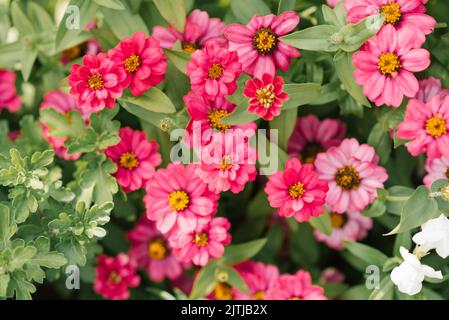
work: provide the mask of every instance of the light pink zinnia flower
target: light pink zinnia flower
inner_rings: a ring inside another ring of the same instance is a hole
[[[195,173],[195,164],[190,164],[186,167],[179,163],[170,163],[166,169],[159,169],[146,186],[147,193],[144,198],[147,211],[147,216],[151,221],[156,221],[156,225],[159,231],[163,233],[174,231],[178,228],[185,232],[189,232],[196,229],[199,225],[203,225],[210,221],[216,212],[218,203],[219,195],[209,191],[207,186]]]
[[[205,94],[211,97],[218,97],[233,94],[237,88],[237,79],[240,75],[242,71],[242,67],[236,52],[220,47],[214,43],[207,43],[204,49],[197,50],[191,55],[191,59],[187,64],[186,68],[187,74],[190,78],[192,91],[199,95]]]
[[[336,6],[339,2],[341,0],[327,0],[327,2],[328,6],[332,7],[332,8]]]
[[[133,230],[129,231],[127,234],[127,238],[131,243],[131,247],[129,250],[129,256],[136,261],[139,268],[146,270],[150,278],[154,281],[160,282],[166,278],[173,280],[181,276],[184,269],[173,253],[168,245],[167,240],[156,228],[153,222],[149,221],[144,214],[139,220]]]
[[[181,261],[188,262],[192,262],[196,265],[201,266],[205,266],[211,258],[218,258],[222,256],[224,252],[224,246],[231,243],[231,236],[228,231],[230,227],[229,221],[225,218],[214,218],[206,224],[199,224],[193,231],[185,232],[183,230],[179,230],[170,234],[169,238],[169,242],[172,247],[175,254]]]
[[[442,98],[443,98],[449,95],[449,90],[445,89],[442,88],[441,82],[439,79],[432,77],[428,77],[430,78],[424,79],[419,81],[419,90],[414,98],[419,100],[422,102],[426,103],[430,101],[434,96],[438,95]]]
[[[352,242],[361,240],[365,238],[369,230],[372,228],[373,224],[372,219],[364,216],[357,212],[348,212],[344,213],[331,213],[332,232],[330,236],[315,229],[314,235],[316,239],[323,242],[328,246],[336,250],[344,250],[344,241],[348,241]]]
[[[423,49],[415,43],[416,35],[411,29],[403,28],[397,31],[390,25],[385,25],[377,35],[372,38],[357,52],[353,56],[353,62],[355,66],[354,76],[357,84],[363,85],[363,91],[366,96],[378,106],[385,104],[394,107],[399,107],[405,95],[410,98],[415,96],[419,89],[419,84],[413,73],[425,70],[430,64],[430,54],[427,50]]]
[[[170,26],[166,28],[159,26],[154,26],[152,36],[159,41],[162,48],[172,49],[176,42],[180,40],[182,50],[186,52],[191,53],[197,50],[205,47],[206,43],[213,42],[221,46],[226,46],[226,41],[223,36],[225,25],[219,18],[210,18],[207,12],[197,9],[195,9],[188,15],[184,29],[182,33],[176,30],[174,27]]]
[[[269,177],[269,180],[265,188],[270,204],[273,208],[279,208],[278,212],[280,216],[288,218],[294,216],[297,221],[302,222],[307,221],[313,216],[319,216],[323,211],[323,207],[328,189],[327,182],[318,178],[317,174],[314,169],[313,165],[309,164],[301,164],[297,158],[287,160],[285,167],[285,171],[277,170],[274,174]]]
[[[246,26],[239,24],[232,24],[227,26],[224,33],[229,42],[229,49],[237,52],[245,72],[255,77],[261,78],[265,72],[274,76],[278,68],[284,71],[288,70],[292,58],[300,57],[300,53],[293,47],[282,42],[279,38],[294,30],[299,23],[300,19],[296,12],[292,11],[282,12],[278,17],[272,14],[264,16],[254,16]]]
[[[15,84],[16,78],[16,74],[12,71],[0,69],[0,113],[3,108],[7,109],[11,112],[15,112],[19,110],[21,106],[21,99],[17,96]]]
[[[151,37],[147,38],[144,32],[137,32],[131,37],[121,40],[119,44],[108,52],[109,56],[120,69],[127,75],[123,83],[124,88],[129,86],[133,95],[137,96],[142,94],[151,87],[157,85],[164,79],[167,66],[167,59],[157,40]]]
[[[288,100],[288,95],[283,90],[284,81],[282,77],[278,76],[274,77],[272,75],[265,73],[261,79],[255,78],[246,82],[246,86],[243,93],[246,97],[250,98],[248,112],[257,114],[265,120],[270,121],[272,120],[281,113],[281,107],[284,101]]]
[[[309,273],[300,269],[296,274],[292,275],[288,274],[281,275],[276,282],[266,294],[266,299],[269,300],[328,300],[324,295],[324,289],[319,286],[313,285],[311,277]]]
[[[318,154],[315,165],[319,178],[328,182],[329,186],[329,191],[326,198],[326,204],[332,212],[342,213],[346,211],[362,211],[369,204],[373,202],[377,195],[377,188],[383,188],[383,183],[388,179],[388,175],[386,171],[383,167],[378,166],[379,158],[376,154],[374,148],[366,144],[360,144],[355,138],[346,139],[337,147],[331,147],[327,152]]]
[[[98,294],[102,295],[105,298],[113,300],[124,300],[129,298],[130,294],[129,287],[137,287],[140,282],[140,278],[136,273],[136,269],[135,262],[130,259],[127,255],[121,253],[114,257],[109,257],[105,255],[101,255],[98,259],[98,264],[96,270],[96,276],[94,284],[94,291]]]
[[[216,133],[209,144],[201,148],[200,163],[195,172],[202,181],[206,183],[211,191],[218,193],[230,190],[234,193],[238,193],[242,191],[247,183],[256,180],[257,172],[255,165],[257,158],[257,153],[255,149],[251,148],[244,139],[240,139],[232,133]]]
[[[424,183],[429,189],[433,183],[438,180],[445,179],[449,179],[449,157],[441,157],[439,158],[427,159],[425,167],[427,174],[423,179]]]
[[[271,289],[278,279],[279,277],[279,271],[276,265],[265,264],[257,262],[248,261],[243,263],[236,266],[236,268],[248,286],[249,289],[249,293],[245,293],[241,292],[236,289],[233,289],[234,298],[237,300],[264,300],[267,291]]]
[[[414,156],[421,154],[426,152],[429,158],[437,158],[443,155],[449,158],[449,137],[448,133],[449,121],[449,96],[443,99],[439,96],[436,96],[426,104],[415,99],[410,100],[407,106],[406,114],[403,122],[398,127],[397,134],[400,139],[411,140],[407,144],[408,151]]]
[[[298,157],[303,163],[314,163],[315,160],[318,153],[328,150],[331,146],[338,146],[346,135],[346,125],[341,121],[337,119],[332,119],[328,118],[320,121],[318,117],[314,115],[309,115],[298,118],[296,124],[295,128],[289,140],[287,151],[291,157]]]
[[[124,87],[123,82],[126,77],[125,71],[117,65],[104,53],[100,53],[95,56],[87,55],[83,57],[83,65],[73,64],[68,78],[68,82],[71,87],[70,94],[74,96],[80,106],[94,112],[104,109],[106,107],[111,109],[115,107],[115,99],[121,97],[123,92]]]
[[[159,145],[155,140],[148,141],[145,132],[132,129],[128,127],[120,129],[119,133],[121,140],[117,145],[107,148],[105,151],[106,156],[113,160],[117,167],[117,171],[114,175],[124,191],[129,192],[142,188],[155,172],[155,167],[161,164],[161,157],[158,151]]]

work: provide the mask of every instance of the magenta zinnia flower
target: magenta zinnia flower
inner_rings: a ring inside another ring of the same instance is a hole
[[[288,95],[283,90],[284,81],[282,77],[278,76],[273,77],[272,75],[265,73],[261,79],[255,78],[246,82],[246,86],[243,93],[246,97],[250,98],[248,112],[257,114],[265,120],[270,121],[272,120],[281,113],[281,107],[284,101],[288,100]]]
[[[427,174],[423,179],[424,184],[429,188],[431,187],[432,183],[438,180],[445,179],[449,179],[449,157],[441,157],[439,158],[427,159],[425,167]]]
[[[157,85],[164,79],[167,66],[167,60],[157,40],[151,37],[147,38],[143,32],[136,32],[133,37],[122,39],[117,46],[109,51],[109,56],[120,69],[127,75],[123,83],[124,88],[129,86],[132,94],[136,96],[142,94],[151,87]]]
[[[293,47],[282,42],[279,38],[294,30],[299,23],[300,19],[296,12],[292,11],[282,12],[278,17],[272,14],[264,16],[254,16],[246,26],[239,24],[232,24],[227,26],[225,30],[225,36],[229,42],[229,49],[237,52],[243,67],[243,71],[253,76],[261,78],[265,72],[273,76],[278,68],[287,72],[292,58],[300,57],[300,53]]]
[[[318,117],[314,115],[308,115],[297,119],[295,128],[289,140],[287,151],[291,157],[298,157],[303,163],[314,163],[315,160],[318,153],[328,150],[331,146],[338,146],[346,135],[346,125],[341,121],[337,119],[330,119],[330,118],[320,121]]]
[[[70,94],[74,96],[80,106],[94,112],[104,109],[106,107],[111,109],[115,107],[115,99],[121,97],[123,92],[124,87],[123,82],[126,77],[125,71],[117,65],[104,53],[100,53],[96,56],[88,55],[83,56],[83,65],[73,64],[68,78],[68,82],[71,87]]]
[[[0,112],[4,108],[8,109],[11,112],[15,112],[19,110],[21,105],[21,99],[17,96],[15,84],[16,78],[16,74],[12,71],[0,69]]]
[[[117,171],[114,175],[122,188],[126,192],[130,192],[142,188],[155,172],[155,167],[161,164],[161,157],[158,151],[159,146],[157,142],[153,140],[149,141],[147,140],[145,132],[132,129],[128,127],[120,129],[119,133],[121,141],[117,145],[107,148],[105,151],[106,156],[113,160],[117,167]]]
[[[346,139],[337,147],[331,147],[327,152],[318,154],[315,162],[315,166],[319,177],[327,181],[329,185],[329,191],[326,198],[326,204],[332,212],[342,213],[346,211],[361,211],[377,197],[377,188],[383,188],[383,183],[388,179],[388,175],[386,171],[383,167],[378,166],[379,158],[376,154],[374,148],[366,144],[360,144],[355,138]]]
[[[389,25],[385,25],[377,35],[372,38],[357,52],[353,56],[353,62],[355,66],[355,70],[354,74],[357,84],[363,85],[363,91],[366,96],[378,106],[384,104],[395,107],[399,107],[403,100],[404,96],[411,98],[415,96],[419,89],[419,84],[413,73],[425,70],[430,64],[430,53],[426,50],[419,47],[422,43],[417,46],[414,42],[416,35],[411,29],[404,28],[398,31]]]
[[[189,232],[196,229],[199,225],[203,225],[210,221],[216,212],[218,203],[219,195],[208,190],[207,184],[203,183],[195,173],[195,165],[191,164],[184,166],[180,163],[170,163],[166,169],[159,169],[146,186],[147,193],[144,198],[147,211],[147,216],[151,221],[156,221],[156,225],[159,231],[163,233],[174,231],[178,228],[185,232]]]
[[[136,273],[136,267],[134,262],[126,254],[121,253],[114,257],[109,257],[105,255],[101,255],[98,259],[98,264],[96,270],[96,276],[94,284],[94,291],[98,294],[102,295],[105,298],[113,300],[124,300],[129,298],[130,294],[128,287],[137,287],[140,282],[140,278]]]
[[[236,268],[248,286],[249,290],[249,293],[244,293],[237,290],[233,288],[233,293],[236,300],[264,300],[267,292],[275,285],[279,277],[279,271],[276,265],[265,264],[258,262],[247,261],[243,263],[236,266]]]
[[[438,79],[433,77],[428,77],[430,78],[424,79],[419,81],[419,90],[414,98],[419,100],[424,103],[426,103],[430,101],[434,96],[438,95],[442,98],[449,96],[449,90],[445,89],[443,89],[441,84],[441,80]]]
[[[275,208],[279,208],[278,212],[280,216],[288,218],[294,216],[297,221],[302,222],[307,221],[313,216],[319,216],[323,211],[323,207],[328,189],[327,181],[319,179],[312,164],[301,164],[298,159],[294,158],[286,161],[285,171],[278,170],[270,177],[265,189],[271,206]]]
[[[211,97],[219,97],[233,94],[237,88],[237,79],[240,75],[242,71],[242,67],[236,52],[220,47],[214,43],[207,43],[204,49],[195,51],[191,56],[191,60],[187,63],[186,70],[190,79],[192,91],[199,95],[205,94]]]

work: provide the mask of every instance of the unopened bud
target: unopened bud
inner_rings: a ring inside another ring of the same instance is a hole
[[[227,282],[229,278],[229,276],[228,272],[222,269],[218,268],[215,271],[215,278],[216,278],[218,282],[223,283]]]

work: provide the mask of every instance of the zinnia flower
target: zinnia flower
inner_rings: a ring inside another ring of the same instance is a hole
[[[293,157],[298,157],[303,163],[314,163],[315,160],[318,153],[328,150],[331,146],[338,146],[346,135],[346,125],[341,121],[337,119],[330,119],[330,118],[320,121],[318,117],[314,115],[308,115],[297,119],[295,128],[289,140],[287,149],[290,156]]]
[[[281,113],[281,107],[284,101],[288,100],[288,95],[283,90],[284,81],[282,77],[278,76],[273,77],[272,75],[265,73],[261,79],[255,78],[246,82],[246,86],[243,93],[246,97],[250,98],[248,112],[257,114],[265,120],[270,121],[272,120]]]
[[[162,48],[172,49],[176,42],[180,40],[182,50],[189,53],[193,53],[198,49],[203,49],[208,42],[213,42],[221,46],[226,46],[226,41],[223,36],[225,25],[219,18],[210,18],[206,11],[195,9],[188,15],[184,29],[182,33],[176,30],[174,27],[170,26],[166,28],[159,26],[154,26],[152,36],[159,41]]]
[[[136,267],[134,262],[127,255],[120,253],[115,258],[102,255],[98,258],[98,264],[96,270],[96,276],[94,284],[94,291],[98,294],[102,295],[105,298],[115,300],[124,300],[129,298],[130,294],[128,287],[137,287],[140,282],[140,278],[136,273]]]
[[[376,154],[374,148],[366,144],[360,144],[355,138],[350,139],[346,139],[337,147],[331,147],[327,152],[318,154],[315,165],[319,178],[328,182],[329,186],[329,192],[327,193],[326,204],[332,212],[342,213],[346,211],[353,211],[360,212],[377,197],[377,188],[383,188],[383,184],[388,178],[386,170],[382,167],[378,166],[379,158]]]
[[[331,284],[339,284],[344,282],[345,280],[345,275],[340,271],[336,268],[332,267],[328,267],[321,272],[320,277],[320,283]]]
[[[410,29],[404,28],[397,31],[390,25],[385,25],[377,35],[372,38],[357,52],[353,56],[353,61],[355,68],[354,74],[357,84],[362,85],[364,94],[378,106],[385,104],[394,107],[399,107],[403,100],[404,96],[411,98],[415,96],[419,89],[419,84],[413,73],[425,70],[430,64],[430,54],[427,50],[420,48],[422,43],[416,44],[416,34]]]
[[[190,164],[186,167],[179,163],[170,163],[167,168],[158,170],[146,186],[147,193],[144,198],[147,211],[147,216],[151,221],[156,221],[156,225],[159,231],[163,233],[174,231],[178,228],[185,232],[189,232],[195,230],[199,225],[203,225],[210,221],[216,212],[219,195],[209,191],[207,186],[195,173],[195,164]]]
[[[284,71],[288,70],[292,58],[300,57],[300,53],[293,47],[282,42],[279,38],[294,30],[299,23],[300,19],[296,12],[292,11],[282,12],[278,17],[272,14],[264,16],[254,16],[246,26],[239,24],[232,24],[227,26],[224,34],[229,42],[229,49],[237,52],[243,67],[243,71],[255,77],[261,78],[265,72],[273,76],[279,68]]]
[[[442,157],[438,158],[426,159],[425,170],[427,171],[427,175],[423,179],[424,183],[429,189],[433,183],[438,180],[443,179],[449,179],[449,157]]]
[[[213,289],[213,290],[207,297],[208,300],[235,300],[234,294],[235,290],[231,285],[225,282],[217,282]]]
[[[438,95],[442,98],[443,98],[449,95],[449,90],[445,89],[442,88],[441,81],[438,79],[433,77],[429,77],[429,78],[419,81],[419,90],[414,98],[419,100],[424,103],[426,103],[430,101],[434,96]]]
[[[324,296],[324,289],[319,286],[313,285],[311,277],[309,273],[300,269],[296,274],[292,275],[288,274],[281,275],[276,282],[266,294],[266,299],[269,300],[324,300],[328,299]]]
[[[19,110],[21,105],[20,98],[17,96],[15,84],[16,78],[16,74],[12,71],[0,69],[0,112],[4,108],[8,109],[11,112],[15,112]]]
[[[411,141],[407,143],[407,150],[414,156],[421,154],[426,152],[429,158],[435,158],[443,156],[449,157],[449,137],[448,133],[449,119],[449,97],[442,99],[436,95],[431,101],[426,104],[414,99],[409,101],[404,120],[398,127],[397,134],[399,138]]]
[[[249,290],[249,293],[244,293],[239,291],[235,289],[233,290],[234,296],[236,300],[264,300],[267,292],[269,290],[274,286],[279,277],[279,272],[277,266],[273,265],[267,265],[260,262],[255,262],[249,261],[236,266],[236,268],[248,286]]]
[[[443,213],[437,218],[429,220],[421,226],[421,231],[416,234],[412,238],[414,242],[420,246],[420,250],[426,252],[435,249],[437,254],[442,258],[445,259],[449,256],[449,220]]]
[[[229,221],[225,218],[214,218],[206,224],[198,224],[194,230],[189,232],[184,232],[183,230],[179,230],[170,234],[169,242],[172,247],[175,254],[182,262],[192,262],[196,265],[201,266],[205,266],[211,258],[218,258],[222,256],[224,252],[224,246],[231,243],[231,236],[228,231],[230,227]]]
[[[280,216],[288,218],[294,216],[297,221],[302,222],[307,221],[313,216],[319,216],[323,211],[323,207],[328,189],[327,182],[318,178],[317,174],[314,170],[313,164],[301,164],[298,159],[294,158],[286,161],[285,171],[278,170],[270,177],[265,189],[271,206],[275,208],[279,208],[278,212]]]
[[[338,4],[340,0],[327,0],[327,5],[333,8],[334,7]]]
[[[125,192],[130,192],[142,188],[155,172],[155,167],[161,164],[161,157],[158,151],[159,146],[157,142],[153,140],[148,142],[145,132],[132,129],[128,127],[120,129],[119,133],[121,140],[117,145],[107,148],[105,151],[106,156],[113,160],[117,167],[117,171],[114,175]]]
[[[143,32],[136,32],[133,36],[122,40],[117,46],[109,51],[109,56],[114,62],[127,75],[123,82],[124,88],[129,86],[132,94],[136,96],[142,94],[151,87],[157,85],[164,79],[167,66],[167,60],[157,40],[151,37],[147,38]]]
[[[94,112],[104,109],[106,107],[111,109],[115,107],[115,99],[121,97],[123,92],[124,87],[123,82],[126,77],[125,71],[117,65],[104,53],[100,53],[96,56],[88,55],[83,56],[83,65],[73,64],[68,78],[68,82],[71,87],[70,94],[74,96],[80,106]]]

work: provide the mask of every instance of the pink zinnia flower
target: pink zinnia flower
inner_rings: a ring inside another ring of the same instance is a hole
[[[216,212],[218,203],[219,195],[208,190],[207,184],[203,183],[195,173],[195,165],[191,164],[184,166],[180,163],[170,163],[166,169],[159,169],[146,186],[147,193],[144,198],[147,211],[147,216],[151,221],[156,221],[156,225],[159,231],[163,233],[174,231],[178,228],[185,232],[189,232],[195,230],[199,225],[203,225],[210,221]]]
[[[74,96],[80,106],[94,112],[104,109],[106,107],[111,109],[115,107],[115,99],[121,97],[123,92],[124,87],[123,82],[126,77],[125,71],[117,65],[104,53],[99,53],[97,56],[87,55],[83,57],[83,65],[73,64],[68,78],[68,82],[71,87],[70,94]]]
[[[284,81],[282,77],[278,76],[273,77],[272,75],[265,73],[261,79],[255,78],[246,82],[246,86],[243,93],[246,97],[250,98],[248,112],[257,114],[265,120],[270,121],[272,120],[281,113],[281,107],[284,101],[288,100],[288,95],[283,90]]]
[[[236,52],[220,47],[214,43],[207,43],[204,49],[196,50],[191,56],[191,60],[187,63],[186,70],[191,82],[192,91],[199,95],[205,94],[211,97],[218,97],[233,94],[237,88],[237,79],[240,75],[242,71],[242,67]]]
[[[287,149],[290,156],[293,157],[298,157],[303,163],[314,163],[315,160],[318,153],[328,150],[331,146],[338,146],[346,135],[346,125],[341,121],[337,119],[330,119],[330,118],[320,121],[318,117],[314,115],[308,115],[297,119],[295,128],[289,140]]]
[[[328,6],[332,7],[332,8],[336,6],[339,2],[341,0],[327,0],[327,2]]]
[[[117,167],[117,171],[114,175],[124,191],[129,192],[142,188],[155,172],[155,167],[161,164],[162,159],[158,151],[159,145],[155,140],[148,141],[145,132],[126,127],[120,129],[119,133],[121,141],[117,145],[107,148],[105,151],[106,156],[113,160]]]
[[[265,72],[274,76],[278,68],[284,71],[288,70],[292,58],[300,57],[300,53],[293,47],[282,42],[279,38],[294,30],[299,23],[300,19],[296,12],[292,11],[282,12],[278,17],[272,14],[264,16],[254,16],[246,26],[239,24],[232,24],[227,26],[224,33],[229,42],[229,49],[237,52],[243,67],[244,72],[256,77],[261,78]]]
[[[206,224],[199,224],[193,231],[187,232],[180,230],[171,234],[169,238],[169,242],[172,247],[174,252],[179,259],[184,262],[192,262],[196,265],[201,266],[205,266],[211,258],[218,258],[222,256],[224,252],[224,246],[231,243],[231,236],[228,231],[230,227],[229,221],[225,218],[214,218]]]
[[[429,158],[437,158],[443,155],[449,158],[449,137],[448,133],[449,119],[449,96],[443,99],[439,96],[436,96],[426,104],[415,99],[410,100],[407,106],[406,114],[403,122],[398,127],[397,134],[399,138],[411,141],[407,143],[407,150],[414,156],[421,154],[426,152]]]
[[[266,299],[269,300],[324,300],[328,299],[324,296],[324,289],[318,286],[312,284],[312,280],[310,275],[307,271],[299,270],[296,274],[292,275],[288,274],[281,275],[276,282],[266,294]]]
[[[236,266],[236,268],[248,286],[249,290],[249,293],[244,293],[239,291],[235,289],[233,290],[234,296],[236,300],[264,300],[266,294],[275,284],[279,277],[279,272],[278,267],[274,265],[264,264],[260,262],[255,262],[249,261]]]
[[[364,216],[357,212],[348,212],[344,213],[331,213],[332,232],[330,236],[315,229],[314,235],[316,239],[324,243],[331,248],[338,250],[344,250],[344,241],[348,241],[352,242],[361,240],[365,238],[369,230],[372,228],[373,224],[372,219]]]
[[[355,66],[354,74],[357,84],[362,85],[364,94],[378,106],[385,104],[394,107],[399,107],[405,95],[410,98],[415,96],[419,89],[419,84],[413,73],[425,70],[430,64],[430,54],[427,50],[420,48],[421,44],[415,44],[416,34],[410,29],[406,28],[396,31],[391,25],[385,25],[377,35],[372,38],[357,52],[353,56],[353,62]]]
[[[345,280],[345,275],[340,271],[336,268],[332,267],[328,267],[321,272],[320,277],[320,283],[331,284],[336,284],[343,283]]]
[[[123,83],[124,88],[129,86],[132,94],[136,96],[142,94],[151,87],[157,85],[164,79],[167,66],[167,59],[157,40],[151,37],[147,38],[144,32],[136,32],[133,36],[122,40],[117,46],[109,51],[109,56],[120,69],[127,75]]]
[[[136,273],[136,267],[134,262],[127,255],[120,253],[115,258],[102,255],[98,258],[98,264],[96,270],[96,276],[94,284],[94,291],[98,294],[102,295],[105,298],[113,300],[123,300],[128,299],[130,295],[129,288],[137,287],[140,282],[140,278]]]
[[[162,48],[172,49],[176,42],[180,40],[182,50],[186,52],[191,53],[198,49],[202,49],[209,42],[213,42],[221,46],[226,46],[226,41],[223,36],[225,25],[219,18],[210,18],[207,12],[195,9],[188,15],[184,29],[182,33],[176,30],[174,27],[170,26],[166,28],[159,26],[154,26],[152,36],[159,41]]]
[[[257,172],[255,165],[257,158],[257,153],[255,149],[251,148],[247,142],[237,137],[232,133],[216,133],[209,144],[201,148],[200,163],[195,172],[201,180],[207,184],[210,191],[218,193],[230,190],[234,193],[238,193],[242,191],[247,183],[256,180]]]
[[[319,179],[312,164],[301,164],[298,159],[294,158],[286,161],[285,171],[278,170],[270,177],[265,189],[271,206],[275,208],[279,208],[278,212],[280,216],[288,218],[294,216],[297,221],[302,222],[307,221],[313,216],[319,216],[323,211],[323,207],[328,189],[327,181]]]
[[[21,133],[21,131],[19,130],[12,130],[14,131],[9,131],[7,134],[8,139],[13,142],[14,142],[20,137]]]
[[[160,282],[166,278],[173,280],[181,276],[183,269],[181,264],[172,252],[170,247],[168,246],[167,239],[156,228],[153,222],[149,221],[144,214],[138,221],[134,229],[128,232],[127,237],[131,243],[131,247],[129,250],[129,256],[136,261],[139,268],[146,270],[150,278],[154,281]]]
[[[438,95],[442,98],[443,98],[449,95],[449,90],[445,89],[442,88],[441,81],[438,79],[433,77],[429,77],[429,78],[419,81],[419,90],[414,98],[419,100],[422,102],[426,103],[430,101],[434,96]]]
[[[378,166],[379,158],[376,154],[374,148],[366,144],[360,144],[355,138],[346,139],[337,147],[331,147],[327,152],[318,154],[315,165],[319,178],[328,182],[329,186],[329,191],[326,198],[326,204],[332,212],[342,213],[346,211],[361,211],[377,197],[377,188],[383,188],[383,183],[388,179],[388,175],[386,171],[383,167]]]
[[[16,78],[16,74],[12,71],[0,69],[0,112],[4,108],[8,109],[11,112],[15,112],[19,110],[21,106],[21,99],[17,96],[15,84]]]
[[[433,183],[438,180],[445,179],[449,179],[449,157],[441,157],[439,158],[427,159],[425,167],[427,174],[423,180],[424,183],[429,189]]]

